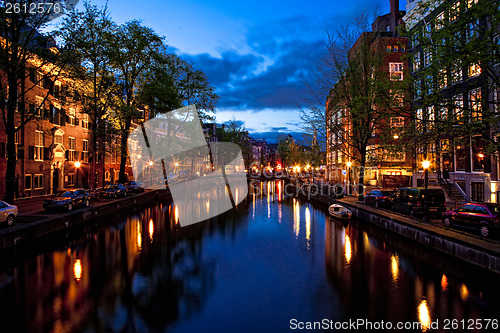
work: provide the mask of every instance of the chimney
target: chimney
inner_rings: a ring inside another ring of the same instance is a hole
[[[392,33],[395,38],[397,34],[397,28],[399,17],[399,0],[390,0],[390,30]]]
[[[399,0],[390,0],[390,13],[394,23],[398,23],[397,22],[399,18]]]

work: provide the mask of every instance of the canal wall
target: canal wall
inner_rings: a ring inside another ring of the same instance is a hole
[[[291,184],[288,184],[288,191],[301,198],[324,205],[326,208],[334,202],[338,202],[352,211],[353,215],[359,219],[412,240],[425,246],[472,264],[496,273],[500,275],[500,242],[495,240],[483,239],[475,236],[462,233],[458,230],[452,230],[417,219],[414,219],[384,210],[377,209],[358,202],[356,197],[347,197],[336,200],[328,196],[314,193],[310,193],[304,189],[298,188]]]
[[[153,190],[104,203],[98,203],[97,205],[76,209],[70,213],[62,212],[47,216],[39,214],[34,214],[18,217],[17,221],[11,226],[0,229],[0,251],[18,246],[27,245],[34,241],[44,237],[90,223],[95,220],[104,218],[110,216],[120,216],[120,214],[126,214],[130,209],[148,206],[159,202],[171,200],[170,193],[165,190]]]

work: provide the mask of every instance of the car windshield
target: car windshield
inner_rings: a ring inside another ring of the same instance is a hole
[[[104,188],[107,189],[115,189],[119,187],[116,185],[108,185]]]
[[[61,191],[56,194],[57,197],[72,197],[72,193],[74,192],[71,191]]]
[[[393,191],[381,191],[381,194],[384,196],[389,196],[393,194]]]

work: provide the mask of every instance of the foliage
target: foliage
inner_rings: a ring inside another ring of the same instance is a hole
[[[412,62],[415,73],[413,92],[415,100],[416,139],[423,145],[436,142],[444,133],[453,138],[467,137],[480,134],[485,143],[489,152],[498,151],[500,147],[496,141],[498,129],[497,113],[500,108],[498,98],[500,83],[499,77],[500,51],[500,39],[499,35],[500,17],[498,1],[490,0],[470,0],[458,2],[433,0],[423,2],[416,10],[416,16],[423,17],[419,24],[411,27],[409,36],[413,50]],[[480,90],[471,94],[469,90],[478,86]],[[430,18],[425,17],[432,11],[438,14]]]
[[[25,125],[32,121],[43,117],[45,112],[44,104],[50,101],[49,94],[52,90],[54,81],[64,79],[68,69],[74,66],[75,60],[69,47],[56,48],[55,39],[56,35],[52,33],[43,35],[39,32],[46,27],[52,13],[46,12],[33,14],[28,11],[21,10],[17,13],[7,13],[6,4],[2,2],[0,9],[0,72],[4,75],[0,87],[0,96],[1,124],[6,134],[7,140],[7,158],[5,200],[12,203],[16,189],[15,173],[17,158],[15,142],[16,133],[23,133]],[[48,88],[42,97],[44,102],[36,105],[34,100],[28,100],[27,94],[38,85]],[[16,3],[29,5],[38,1],[20,0]],[[22,141],[18,150],[23,151],[24,143]],[[52,3],[63,3],[56,0]],[[35,107],[28,107],[29,103]]]

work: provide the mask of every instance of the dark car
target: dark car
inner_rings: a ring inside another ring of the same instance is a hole
[[[124,198],[127,194],[127,188],[122,184],[112,184],[105,186],[101,191],[100,195],[104,198],[116,198],[119,196],[123,196]]]
[[[393,196],[391,206],[393,210],[409,214],[412,217],[420,216],[429,217],[432,215],[441,216],[446,209],[446,198],[443,190],[439,188],[410,188],[398,188]]]
[[[461,225],[461,226],[478,228],[482,236],[485,237],[489,236],[492,229],[498,229],[500,226],[500,208],[497,204],[491,203],[467,203],[454,210],[448,211],[443,214],[443,224],[447,227],[454,225]]]
[[[139,193],[144,192],[145,188],[144,190],[143,183],[141,182],[133,181],[129,181],[125,186],[128,192],[134,192]]]
[[[71,211],[77,207],[88,207],[90,203],[90,196],[85,189],[82,188],[78,189],[69,189],[60,191],[51,197],[50,199],[44,200],[43,205],[44,210],[64,210]]]
[[[378,208],[379,207],[390,207],[392,203],[392,196],[394,193],[393,191],[381,190],[373,190],[364,196],[363,202],[366,204],[371,204]]]

